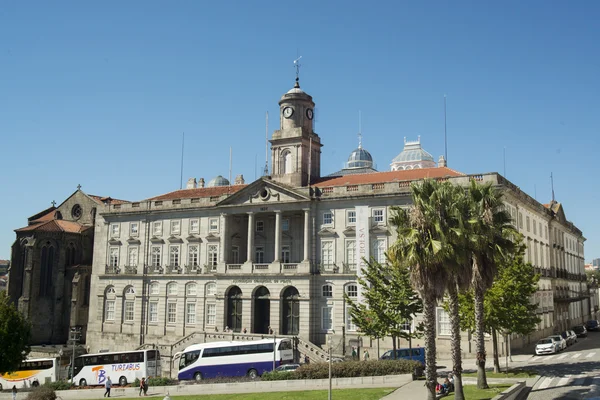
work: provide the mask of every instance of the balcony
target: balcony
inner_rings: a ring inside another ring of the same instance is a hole
[[[198,274],[202,273],[202,269],[198,264],[195,264],[191,265],[186,265],[184,266],[185,274]]]
[[[125,275],[126,274],[134,275],[137,274],[137,265],[133,266],[126,266],[124,267],[125,271]]]
[[[105,265],[105,274],[110,275],[115,275],[120,274],[121,270],[119,266],[113,265]]]
[[[183,269],[180,265],[176,264],[174,265],[168,265],[164,268],[166,269],[166,274],[182,274]]]

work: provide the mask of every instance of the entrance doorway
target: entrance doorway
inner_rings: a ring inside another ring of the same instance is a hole
[[[252,332],[255,333],[269,334],[270,318],[270,292],[266,287],[262,286],[255,290],[255,293],[253,299],[253,307],[254,311],[253,326]]]
[[[232,286],[229,290],[227,294],[227,326],[234,332],[241,332],[242,328],[242,292],[240,288],[236,286]]]
[[[299,292],[294,286],[290,286],[283,292],[282,313],[283,319],[282,334],[287,335],[297,335],[299,332]]]

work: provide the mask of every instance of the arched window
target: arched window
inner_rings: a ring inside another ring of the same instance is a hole
[[[172,282],[167,285],[167,296],[172,296],[177,295],[177,289],[178,291],[177,285],[177,283],[173,282]]]
[[[299,316],[300,312],[299,305],[299,292],[294,286],[290,286],[283,292],[282,313],[283,320],[282,329],[282,334],[287,335],[297,335],[299,332]]]
[[[242,329],[242,292],[240,288],[236,286],[232,286],[228,291],[227,296],[227,326],[234,332],[240,332]]]
[[[216,283],[212,282],[210,282],[206,284],[206,288],[205,292],[206,296],[212,296],[216,295]]]
[[[70,242],[66,250],[66,266],[72,266],[76,264],[76,248],[74,244],[75,243]]]
[[[186,296],[196,296],[197,294],[197,287],[196,283],[191,282],[193,283],[188,283],[186,286]]]
[[[356,331],[357,327],[355,324],[353,319],[350,313],[351,308],[347,303],[344,309],[345,313],[346,329],[348,331]],[[358,286],[353,283],[346,285],[345,290],[348,297],[355,301],[358,295]]]
[[[105,291],[105,298],[104,317],[105,321],[115,321],[115,310],[116,292],[113,286],[108,286]]]
[[[293,172],[292,157],[292,153],[288,150],[284,150],[281,155],[281,174],[284,174]]]
[[[51,294],[52,290],[52,272],[54,264],[55,250],[50,242],[46,242],[46,244],[42,247],[41,252],[40,274],[39,291],[39,296],[47,296]]]
[[[135,314],[135,289],[131,286],[127,286],[124,291],[123,302],[123,323],[133,323]]]
[[[333,286],[329,283],[322,286],[322,296],[328,298],[329,298],[333,296]]]
[[[150,287],[150,295],[159,295],[159,283],[157,282],[151,282]]]
[[[91,278],[90,274],[85,276],[84,285],[83,303],[84,307],[89,305],[89,300],[91,288]]]
[[[358,295],[358,288],[356,284],[352,283],[346,286],[346,294],[351,298],[356,298]]]

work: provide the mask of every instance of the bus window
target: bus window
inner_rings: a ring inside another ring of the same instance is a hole
[[[278,348],[280,351],[283,350],[292,350],[292,346],[291,341],[283,340],[285,341],[281,341]]]
[[[185,368],[186,366],[190,365],[196,361],[199,357],[200,353],[200,350],[195,350],[197,351],[192,351],[184,354],[181,356],[179,365],[179,369]]]
[[[157,351],[155,350],[150,350],[148,351],[147,352],[147,361],[155,361],[157,358]]]

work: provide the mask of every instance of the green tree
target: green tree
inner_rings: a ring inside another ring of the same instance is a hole
[[[389,221],[396,227],[397,241],[390,246],[389,254],[403,266],[409,268],[411,284],[419,294],[423,302],[424,328],[424,338],[426,349],[426,386],[428,390],[428,400],[436,399],[435,387],[437,382],[436,361],[435,310],[439,301],[443,299],[449,275],[448,270],[444,265],[447,258],[446,249],[444,245],[446,241],[445,234],[440,224],[445,216],[446,208],[439,189],[441,183],[431,180],[425,180],[411,185],[411,195],[413,203],[408,209],[397,207],[392,208],[392,215]]]
[[[29,343],[31,332],[31,328],[30,324],[11,302],[6,292],[0,292],[0,372],[4,373],[15,371],[19,365],[26,357],[30,350]]]
[[[516,231],[512,225],[510,214],[504,208],[502,193],[490,184],[481,185],[472,179],[469,189],[470,202],[471,208],[469,236],[469,247],[472,252],[472,284],[474,292],[475,309],[474,314],[475,319],[477,363],[477,387],[481,389],[488,388],[485,369],[486,356],[484,335],[485,331],[484,308],[484,297],[487,290],[491,287],[498,270],[498,262],[505,257],[509,257],[515,252],[515,245],[513,241]]]
[[[375,338],[381,338],[388,335],[392,337],[393,349],[396,350],[396,341],[398,337],[409,340],[417,334],[403,330],[404,322],[413,320],[414,315],[422,311],[422,303],[416,292],[411,288],[408,268],[399,265],[392,258],[388,258],[388,265],[383,265],[373,260],[366,263],[367,267],[362,270],[362,277],[358,278],[364,302],[360,304],[344,294],[346,302],[350,305],[350,314],[354,322],[361,332],[368,336]]]

